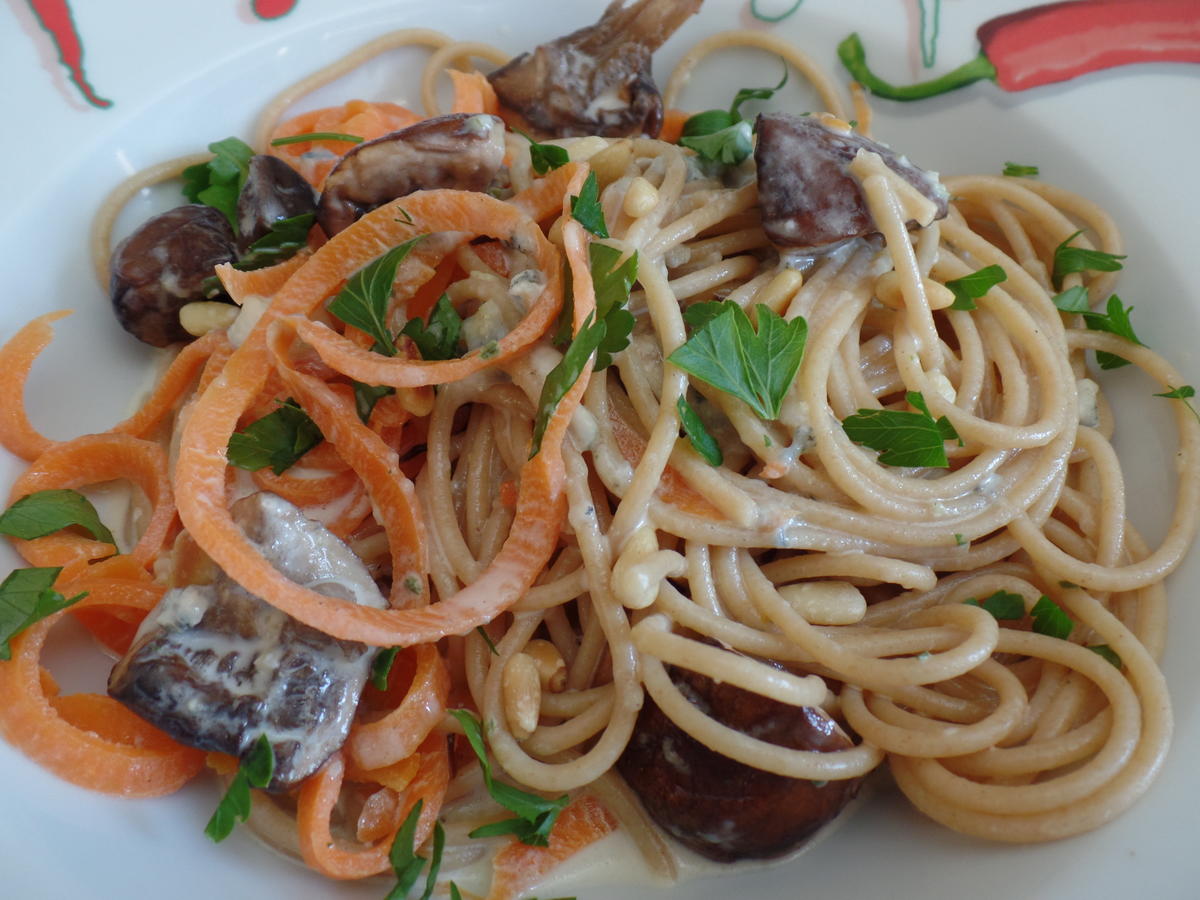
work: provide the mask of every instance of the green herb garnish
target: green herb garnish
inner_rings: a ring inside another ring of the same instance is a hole
[[[537,174],[543,175],[568,163],[569,155],[566,149],[557,145],[539,143],[527,134],[519,130],[516,132],[530,142],[529,150],[532,167]]]
[[[605,325],[605,335],[597,349],[595,371],[600,371],[611,365],[614,355],[626,348],[635,322],[633,315],[626,308],[631,288],[637,277],[638,267],[638,255],[636,251],[618,267],[617,263],[622,251],[607,245],[594,242],[589,245],[589,263],[595,294],[597,320]]]
[[[749,122],[744,119],[740,110],[741,104],[749,100],[768,100],[788,82],[788,70],[785,62],[780,82],[773,87],[743,88],[737,92],[728,110],[707,110],[691,116],[684,124],[679,141],[680,145],[694,150],[701,158],[727,165],[738,165],[753,153],[752,130]]]
[[[450,709],[450,713],[459,721],[473,750],[479,760],[487,790],[493,799],[503,807],[514,813],[516,817],[476,828],[468,835],[473,838],[513,834],[523,843],[534,846],[548,846],[550,833],[557,818],[568,803],[569,797],[564,795],[555,800],[548,800],[496,780],[485,749],[481,722],[466,709]]]
[[[1118,654],[1107,644],[1099,644],[1095,645],[1088,645],[1087,649],[1091,650],[1099,655],[1119,670],[1123,668],[1123,662]]]
[[[1194,387],[1190,385],[1183,385],[1162,393],[1157,393],[1153,396],[1171,399],[1177,399],[1184,403],[1196,418],[1200,422],[1200,414],[1189,400],[1195,396],[1196,391]]]
[[[233,264],[233,268],[245,271],[262,268],[276,264],[291,257],[307,246],[308,234],[315,220],[315,213],[304,213],[293,217],[278,219],[271,223],[268,233],[252,243],[245,253]]]
[[[208,148],[214,155],[213,160],[188,167],[182,173],[183,186],[181,191],[189,201],[213,207],[222,213],[230,223],[235,235],[239,233],[237,218],[237,203],[239,195],[248,175],[248,164],[254,153],[253,149],[238,138],[231,137],[220,141],[209,144]]]
[[[889,466],[947,468],[949,464],[943,441],[959,439],[957,432],[945,416],[934,420],[920,392],[909,391],[906,395],[907,402],[919,411],[915,412],[882,409],[878,410],[862,409],[843,420],[843,429],[852,440],[880,452],[879,462]]]
[[[993,264],[966,276],[945,282],[945,286],[954,294],[955,300],[949,308],[968,311],[976,309],[975,300],[983,297],[993,287],[1007,280],[1007,275],[1001,266]]]
[[[757,332],[745,312],[736,302],[726,300],[715,311],[710,304],[693,305],[684,316],[690,322],[702,321],[688,340],[671,354],[668,361],[697,378],[742,400],[763,420],[772,420],[778,417],[782,401],[790,387],[802,360],[807,334],[807,323],[801,316],[787,321],[764,305],[756,306],[758,325]]]
[[[1069,638],[1074,626],[1071,619],[1058,605],[1047,596],[1043,595],[1032,608],[1031,613],[1033,620],[1033,632],[1062,640]]]
[[[572,217],[587,231],[600,238],[608,238],[609,234],[599,200],[599,191],[597,178],[594,171],[589,173],[582,187],[579,195],[570,197],[570,206]]]
[[[382,648],[378,651],[372,662],[370,672],[370,678],[374,687],[380,691],[388,690],[390,672],[397,656],[402,648],[394,645],[394,647]]]
[[[1002,590],[999,590],[981,601],[973,597],[963,602],[968,605],[980,606],[998,620],[1012,620],[1024,618],[1026,612],[1024,599],[1022,595]]]
[[[315,141],[334,141],[359,144],[364,142],[364,138],[360,136],[342,133],[330,132],[315,132],[300,134],[273,139],[270,143],[272,147]]]
[[[34,567],[17,569],[11,572],[0,585],[0,660],[9,660],[11,656],[10,640],[30,626],[55,613],[72,605],[87,596],[86,592],[67,598],[54,589],[54,582],[62,571],[61,567]]]
[[[368,423],[374,408],[380,399],[395,392],[393,387],[370,385],[352,380],[356,411],[360,419],[364,424]]]
[[[692,446],[701,457],[712,466],[720,466],[723,462],[723,454],[719,445],[708,431],[703,422],[682,394],[677,400],[677,410],[679,414],[682,426]]]
[[[111,532],[101,521],[93,505],[85,496],[71,489],[51,489],[34,492],[15,501],[0,517],[0,534],[27,540],[40,538],[67,527],[78,526],[89,532],[95,540],[115,545],[115,540]]]
[[[430,312],[427,323],[416,317],[409,320],[400,333],[407,336],[416,344],[424,360],[448,360],[458,356],[458,343],[463,322],[451,303],[447,294],[443,293]]]
[[[229,464],[252,471],[270,466],[276,475],[283,473],[323,439],[320,429],[293,399],[289,398],[276,410],[230,436],[227,448],[227,456]]]
[[[1109,297],[1104,313],[1089,311],[1080,312],[1088,329],[1110,333],[1123,338],[1137,345],[1143,345],[1133,329],[1129,315],[1134,307],[1124,307],[1119,297],[1114,294]],[[1096,351],[1096,362],[1102,370],[1110,370],[1129,365],[1128,360],[1114,354],[1103,351]]]
[[[205,834],[217,844],[230,835],[238,821],[245,822],[249,818],[252,808],[250,788],[265,788],[272,780],[275,768],[275,757],[273,749],[266,735],[262,733],[252,747],[250,752],[241,762],[217,808],[204,830]]]
[[[395,342],[387,323],[388,308],[397,269],[421,238],[416,237],[393,248],[354,274],[334,299],[329,302],[328,309],[342,321],[363,331],[376,340],[372,348],[376,352],[389,356],[396,356]]]
[[[397,832],[389,852],[389,859],[397,881],[384,900],[404,900],[417,880],[427,860],[415,852],[415,836],[424,800],[418,799]],[[444,831],[439,821],[434,826],[430,868],[420,900],[428,900],[432,895],[441,863],[445,839]]]
[[[1035,165],[1029,165],[1010,162],[1005,162],[1002,175],[1013,177],[1035,177],[1039,175],[1039,167]]]
[[[479,625],[475,629],[480,635],[488,647],[491,654],[497,656],[499,655],[499,651],[490,635],[482,625]]]
[[[1070,242],[1082,233],[1081,229],[1072,234],[1056,247],[1053,257],[1053,277],[1055,285],[1060,285],[1062,280],[1067,274],[1094,271],[1111,272],[1123,269],[1121,261],[1127,256],[1070,246]]]
[[[1077,285],[1058,294],[1052,298],[1052,302],[1060,311],[1068,313],[1083,313],[1091,311],[1089,295],[1087,288],[1081,285]]]
[[[594,314],[589,314],[580,330],[566,350],[562,359],[546,376],[539,398],[531,445],[530,458],[534,457],[540,450],[543,437],[558,404],[576,382],[592,355],[602,343],[606,334],[606,326],[604,321],[594,321]]]

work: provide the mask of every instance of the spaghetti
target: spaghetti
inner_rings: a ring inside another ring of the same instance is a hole
[[[733,185],[696,166],[691,150],[652,139],[565,138],[570,163],[544,176],[532,170],[528,140],[509,135],[510,200],[433,190],[379,207],[299,261],[254,273],[221,272],[230,296],[261,314],[233,344],[218,330],[185,351],[134,426],[56,444],[38,436],[24,417],[18,380],[3,394],[0,441],[32,463],[13,496],[121,474],[105,464],[85,475],[66,471],[93,444],[161,469],[156,426],[170,408],[171,486],[147,487],[156,510],[133,555],[96,563],[98,542],[74,536],[41,537],[19,548],[36,565],[64,565],[59,590],[93,592],[79,617],[123,651],[165,567],[176,584],[205,556],[244,586],[307,624],[340,638],[402,648],[400,688],[367,693],[348,744],[299,791],[298,812],[264,805],[259,825],[331,878],[362,877],[388,870],[387,846],[421,797],[420,841],[441,812],[451,832],[447,860],[472,859],[465,831],[491,814],[475,767],[452,767],[445,736],[462,730],[445,707],[467,704],[480,711],[493,757],[512,780],[538,792],[575,794],[546,854],[501,850],[491,898],[514,897],[557,860],[612,829],[611,810],[631,829],[654,830],[614,771],[648,697],[681,730],[728,759],[778,775],[821,782],[861,777],[886,762],[902,790],[921,811],[953,829],[999,841],[1049,841],[1098,827],[1132,805],[1160,770],[1172,731],[1168,692],[1157,664],[1166,630],[1164,580],[1193,542],[1200,514],[1200,422],[1179,402],[1179,495],[1165,540],[1151,549],[1125,519],[1122,473],[1111,444],[1115,420],[1084,363],[1088,349],[1125,358],[1171,392],[1184,381],[1158,354],[1060,311],[1054,296],[1079,286],[1096,306],[1110,294],[1112,275],[1085,270],[1053,279],[1055,249],[1065,244],[1119,255],[1121,239],[1109,216],[1089,201],[1036,181],[978,174],[944,179],[953,200],[947,218],[933,222],[925,201],[870,153],[850,166],[880,237],[808,257],[777,252],[762,231],[755,180]],[[255,482],[324,518],[390,590],[388,610],[352,606],[290,582],[249,545],[228,515],[230,434],[283,397],[293,397],[326,437],[294,473],[255,475]],[[808,321],[804,358],[775,421],[666,360],[689,339],[684,310],[713,299]],[[589,172],[596,176],[611,249],[639,260],[630,343],[602,372],[586,367],[555,407],[538,453],[528,455],[543,382],[563,356],[550,339],[570,282],[572,331],[583,332],[595,307],[586,236],[571,210]],[[416,235],[453,234],[418,246],[398,272],[390,314],[396,324],[426,314],[440,292],[484,333],[462,359],[385,358],[323,309],[345,280],[386,250]],[[13,640],[13,661],[0,663],[0,732],[62,776],[101,789],[135,792],[110,770],[121,735],[102,737],[103,776],[51,757],[41,734],[88,733],[89,725],[34,676],[46,622]],[[854,747],[826,752],[789,749],[716,721],[671,676],[673,666],[797,707],[823,706],[855,735]],[[888,467],[841,424],[861,410],[903,410],[910,391],[954,428],[946,470]],[[276,97],[255,138],[262,151],[291,103],[383,50],[413,44],[435,51],[421,86],[430,115],[437,113],[434,83],[445,64],[505,54],[416,29],[383,36]],[[733,33],[698,44],[667,83],[672,106],[696,63],[715,48],[746,43],[778,53],[815,84],[830,114],[846,116],[835,84],[796,49],[760,34]],[[93,240],[102,277],[115,213],[142,184],[179,173],[167,163],[115,190]],[[697,406],[724,453],[723,465],[709,465],[681,435],[680,399]],[[162,737],[154,780],[148,794],[172,788],[199,768],[193,754]],[[955,308],[947,284],[989,265],[1005,273],[970,309]],[[43,317],[1,350],[9,371],[24,373],[45,342]],[[1041,597],[1067,613],[1070,636],[1048,636],[1029,624]],[[354,409],[351,381],[391,387],[364,423]],[[1000,622],[978,602],[1002,592],[1020,598],[1020,614]],[[660,872],[673,870],[672,853],[656,834],[640,842]],[[515,292],[515,274],[538,272],[536,294]],[[185,531],[164,528],[162,504],[174,503]],[[330,832],[335,806],[360,810]],[[293,146],[270,151],[294,162]]]

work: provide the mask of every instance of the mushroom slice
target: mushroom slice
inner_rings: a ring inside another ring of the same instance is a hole
[[[212,584],[171,589],[141,625],[130,650],[116,665],[109,679],[109,694],[183,744],[243,757],[263,733],[275,748],[276,768],[269,790],[286,790],[317,770],[346,739],[376,648],[336,639],[296,621],[218,572]],[[231,513],[253,545],[286,577],[329,596],[383,609],[387,604],[364,565],[337,537],[281,497],[261,492],[235,502]]]
[[[778,247],[806,251],[822,251],[849,239],[876,233],[876,228],[855,178],[848,171],[848,166],[862,148],[880,155],[883,163],[936,205],[935,219],[944,217],[948,210],[948,195],[935,173],[924,171],[883,145],[855,133],[850,128],[822,122],[820,117],[777,113],[759,115],[756,125],[757,141],[755,156],[763,227],[770,241]]]
[[[485,191],[499,170],[505,153],[504,123],[496,117],[484,114],[453,114],[429,119],[351,149],[328,174],[318,209],[318,222],[329,237],[347,227],[363,214],[380,205],[418,190],[444,188],[474,191]]]
[[[520,116],[523,125],[538,139],[590,135],[609,137],[657,136],[663,124],[663,102],[651,75],[651,54],[701,6],[701,0],[639,0],[625,7],[625,0],[614,0],[595,25],[586,27],[521,55],[488,76],[503,106]]]
[[[249,160],[247,177],[238,196],[236,209],[241,250],[245,251],[252,244],[269,233],[273,224],[278,220],[317,212],[313,189],[303,177],[282,160],[272,156],[257,154]]]
[[[629,744],[618,762],[619,772],[640,798],[648,814],[665,831],[702,856],[721,862],[778,857],[798,848],[825,824],[833,820],[858,791],[860,779],[820,782],[791,778],[756,769],[714,752],[675,725],[650,698],[646,699]],[[797,750],[827,752],[851,748],[852,742],[832,719],[819,708],[791,706],[704,676],[671,667],[671,678],[685,696],[715,720],[764,741]]]
[[[116,247],[111,257],[110,296],[115,315],[124,329],[143,342],[159,347],[193,339],[180,323],[179,310],[188,303],[206,299],[205,281],[213,275],[215,265],[235,260],[237,250],[232,229],[224,215],[212,207],[195,204],[178,207],[148,220]]]

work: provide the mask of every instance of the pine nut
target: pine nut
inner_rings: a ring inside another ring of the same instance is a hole
[[[564,690],[566,683],[566,667],[564,659],[556,646],[549,641],[541,639],[530,640],[523,652],[532,658],[538,670],[539,681],[542,689],[555,694]]]
[[[639,218],[648,214],[656,207],[659,201],[659,192],[648,180],[639,175],[632,179],[626,191],[623,202],[623,211],[632,218]]]
[[[813,581],[784,585],[778,588],[780,596],[809,623],[819,625],[847,625],[859,622],[866,613],[866,601],[860,590],[852,584],[842,581]]]
[[[182,306],[179,311],[180,324],[190,334],[196,337],[201,337],[215,330],[226,328],[237,318],[241,308],[232,304],[216,301],[195,301]]]
[[[509,658],[502,673],[502,689],[504,710],[509,729],[515,739],[526,740],[537,727],[540,713],[541,689],[537,665],[532,657],[519,651]]]
[[[624,175],[633,155],[632,142],[628,139],[621,139],[611,144],[603,150],[592,155],[588,160],[591,170],[595,173],[599,186],[603,187],[615,181]]]

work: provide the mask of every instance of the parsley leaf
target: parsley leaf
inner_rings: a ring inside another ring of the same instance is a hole
[[[1190,401],[1190,398],[1194,397],[1196,393],[1195,388],[1190,385],[1183,385],[1162,393],[1157,393],[1153,396],[1171,399],[1177,399],[1184,403],[1196,418],[1200,422],[1200,414]]]
[[[1091,650],[1099,655],[1119,670],[1123,668],[1123,663],[1119,655],[1107,644],[1099,644],[1095,645],[1087,645],[1087,649]]]
[[[450,713],[459,721],[473,750],[479,760],[485,783],[489,793],[495,801],[515,814],[516,818],[504,820],[477,828],[469,833],[471,838],[513,833],[522,843],[534,846],[548,846],[550,832],[558,816],[567,805],[569,797],[564,795],[554,800],[548,800],[495,780],[484,744],[481,722],[466,709],[450,709]]]
[[[275,768],[275,754],[266,734],[261,734],[247,755],[241,762],[217,808],[205,828],[205,834],[216,843],[221,842],[231,834],[238,820],[244,822],[249,818],[252,808],[250,788],[265,788],[271,781]]]
[[[315,141],[336,141],[357,144],[364,142],[364,138],[357,135],[333,132],[313,132],[282,137],[274,139],[269,143],[272,147]]]
[[[608,238],[609,234],[599,200],[599,191],[597,178],[594,171],[589,173],[579,195],[570,197],[570,207],[572,216],[581,226],[594,235],[601,238]]]
[[[1121,260],[1126,259],[1125,255],[1117,255],[1099,251],[1070,246],[1070,242],[1083,232],[1079,229],[1056,247],[1053,257],[1053,277],[1055,285],[1060,285],[1062,280],[1067,274],[1091,271],[1113,272],[1123,269]]]
[[[499,655],[499,651],[490,635],[482,625],[478,625],[475,629],[480,635],[487,645],[491,654],[497,656]]]
[[[447,294],[443,293],[429,313],[428,323],[424,322],[417,316],[409,320],[400,332],[413,340],[425,361],[448,360],[458,356],[457,346],[463,322],[451,303]]]
[[[1022,618],[1026,615],[1024,599],[1022,595],[1002,590],[998,590],[982,601],[975,598],[970,598],[963,602],[969,605],[980,606],[998,620],[1013,620]]]
[[[213,160],[188,167],[182,173],[183,185],[182,192],[189,201],[210,206],[221,212],[231,224],[235,235],[239,233],[237,221],[237,201],[248,174],[248,164],[254,153],[253,149],[237,138],[232,137],[209,144],[208,148],[214,155]]]
[[[728,165],[738,165],[750,156],[753,151],[752,133],[750,123],[746,121],[741,121],[714,132],[699,136],[684,136],[679,139],[679,144],[695,151],[702,158]]]
[[[318,427],[293,399],[289,398],[276,410],[230,436],[227,448],[228,463],[253,472],[269,465],[277,476],[283,473],[324,438]]]
[[[68,599],[53,588],[55,580],[62,571],[61,567],[38,567],[17,569],[11,572],[0,585],[0,660],[11,659],[10,639],[37,622],[72,605],[87,596],[86,591]]]
[[[245,253],[233,264],[233,268],[245,271],[267,267],[292,257],[297,252],[307,246],[308,234],[315,220],[315,213],[304,213],[292,217],[276,219],[271,224],[268,233],[252,243]]]
[[[1013,177],[1034,177],[1039,175],[1039,167],[1035,165],[1030,165],[1011,162],[1005,162],[1002,175]]]
[[[1068,313],[1085,313],[1091,311],[1089,295],[1086,287],[1077,285],[1058,294],[1051,300],[1060,311]]]
[[[372,412],[378,401],[384,397],[394,393],[394,388],[389,386],[380,386],[370,385],[352,380],[356,411],[360,419],[364,424],[368,423]]]
[[[778,417],[783,398],[789,389],[802,360],[807,334],[807,322],[800,316],[787,322],[765,305],[757,305],[758,327],[756,332],[745,312],[736,302],[727,300],[715,314],[710,306],[697,304],[689,309],[690,321],[705,319],[688,340],[671,354],[668,361],[701,380],[742,400],[762,419],[771,420]]]
[[[709,110],[693,115],[684,124],[678,144],[696,151],[701,158],[727,165],[738,165],[753,153],[752,130],[749,122],[743,119],[740,110],[741,105],[748,100],[768,100],[788,82],[788,70],[785,62],[781,81],[773,87],[743,88],[737,92],[728,110]]]
[[[862,409],[842,422],[844,431],[854,441],[881,452],[880,462],[889,466],[947,468],[949,464],[943,441],[959,439],[957,433],[948,419],[944,416],[935,421],[930,413],[921,393],[909,391],[906,395],[907,401],[919,412]]]
[[[569,162],[569,155],[566,149],[557,145],[539,143],[527,134],[521,131],[516,132],[530,142],[529,150],[532,167],[537,174],[543,175],[564,165]]]
[[[397,269],[421,238],[416,237],[393,248],[354,274],[340,292],[328,305],[329,311],[346,323],[360,329],[375,339],[373,351],[390,356],[396,356],[395,343],[387,324],[388,307]]]
[[[589,261],[595,296],[597,320],[605,325],[605,335],[598,347],[595,371],[600,371],[611,365],[614,355],[627,347],[635,321],[633,316],[625,307],[628,301],[631,288],[637,277],[638,257],[636,251],[618,267],[617,262],[621,255],[620,249],[594,242],[589,245]]]
[[[34,492],[15,501],[0,517],[0,533],[25,540],[39,538],[70,526],[80,526],[90,533],[95,540],[115,545],[115,540],[109,529],[101,522],[98,514],[91,502],[80,493],[69,489],[53,489]]]
[[[402,648],[397,646],[381,648],[377,653],[372,662],[370,672],[370,678],[374,687],[381,691],[386,691],[388,687],[390,672],[396,657]]]
[[[1073,629],[1073,623],[1068,615],[1055,603],[1047,596],[1043,595],[1032,608],[1031,613],[1033,620],[1033,632],[1063,640],[1069,637]]]
[[[450,900],[462,900],[461,892],[454,881],[450,881],[449,886]]]
[[[530,458],[534,457],[539,452],[546,429],[557,405],[569,391],[581,374],[592,354],[600,345],[606,336],[606,326],[604,321],[594,321],[594,314],[589,314],[582,327],[565,352],[562,359],[547,375],[542,387],[537,406],[537,414],[533,431]]]
[[[992,287],[1007,280],[1006,271],[999,265],[993,264],[964,277],[947,281],[945,285],[954,295],[955,299],[950,308],[957,310],[971,310],[976,309],[975,299],[982,298]]]
[[[1134,307],[1124,307],[1119,297],[1114,294],[1109,297],[1105,313],[1087,311],[1082,313],[1087,329],[1114,334],[1138,345],[1143,345],[1133,330],[1129,315]],[[1129,365],[1128,361],[1117,355],[1102,351],[1096,351],[1096,362],[1102,370],[1109,370]]]
[[[424,800],[418,799],[397,832],[389,852],[389,859],[396,877],[397,882],[388,894],[385,900],[403,900],[416,881],[424,867],[426,860],[415,853],[415,834]]]
[[[682,426],[692,446],[700,456],[713,466],[720,466],[723,462],[723,454],[719,445],[706,428],[703,422],[682,394],[678,399],[676,404]]]

